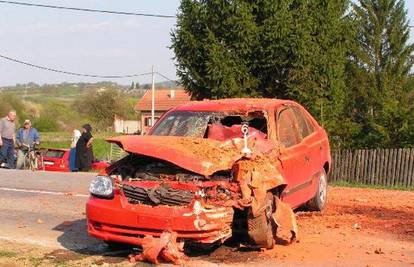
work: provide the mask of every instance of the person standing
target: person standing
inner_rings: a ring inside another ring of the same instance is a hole
[[[69,161],[70,171],[73,172],[77,171],[78,170],[76,166],[76,145],[78,141],[81,136],[81,132],[79,130],[75,129],[74,131],[73,129],[73,135],[71,143],[71,148],[70,152]]]
[[[39,145],[40,143],[40,137],[38,132],[37,129],[33,128],[30,120],[26,119],[24,122],[23,127],[18,130],[16,137],[16,143],[19,148],[17,156],[16,168],[18,169],[22,169],[24,165],[25,157],[29,150],[33,150],[35,145]]]
[[[15,142],[14,144],[16,126],[15,124],[16,116],[16,112],[12,109],[5,118],[0,119],[0,156],[1,160],[6,162],[8,168],[15,168]]]
[[[88,124],[86,124],[82,126],[82,134],[76,144],[76,168],[80,171],[89,171],[91,168],[93,160],[93,152],[92,147],[93,137],[91,133],[92,131],[92,127]]]

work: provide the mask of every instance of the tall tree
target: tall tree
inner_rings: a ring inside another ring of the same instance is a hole
[[[349,84],[354,93],[353,103],[359,103],[353,107],[356,121],[361,124],[362,128],[356,139],[362,144],[368,146],[400,146],[404,137],[408,134],[406,125],[408,121],[411,110],[408,105],[401,105],[406,99],[406,92],[405,87],[413,62],[412,54],[414,50],[414,45],[409,43],[409,28],[406,11],[403,0],[360,0],[352,6],[352,16],[354,20],[356,41],[350,57],[349,72]]]
[[[256,97],[267,97],[290,98],[297,100],[303,104],[326,125],[332,134],[337,135],[345,127],[339,128],[336,123],[343,111],[344,97],[344,75],[346,59],[346,38],[347,20],[344,15],[348,6],[348,0],[261,0],[257,1],[245,0],[230,1],[218,0],[181,0],[176,28],[172,34],[172,45],[177,63],[177,73],[185,87],[195,99],[251,96]]]
[[[248,1],[227,1],[217,0],[207,1],[183,0],[180,5],[176,29],[172,35],[173,48],[178,62],[177,69],[178,75],[185,87],[195,99],[212,98],[218,98],[239,96],[258,95],[256,87],[258,82],[256,77],[251,74],[252,60],[255,60],[253,51],[258,44],[258,31],[253,12],[256,4],[252,4]]]

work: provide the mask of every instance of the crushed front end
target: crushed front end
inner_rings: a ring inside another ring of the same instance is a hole
[[[136,245],[141,244],[143,236],[150,235],[158,238],[166,230],[176,232],[178,240],[205,243],[223,242],[232,235],[232,224],[234,215],[233,204],[240,196],[240,192],[238,184],[231,181],[231,172],[216,173],[207,179],[201,175],[190,172],[166,162],[151,158],[131,155],[115,165],[110,176],[113,182],[114,194],[109,198],[92,195],[87,204],[88,230],[91,235],[104,240],[128,243]],[[137,170],[134,166],[137,161],[142,162]]]
[[[166,254],[168,259],[173,253],[173,258],[180,258],[175,252],[185,242],[211,244],[223,242],[232,236],[257,246],[267,248],[273,248],[278,227],[288,229],[292,234],[292,240],[297,236],[297,227],[293,211],[287,204],[280,201],[279,197],[286,186],[277,157],[277,147],[271,141],[255,138],[245,139],[235,138],[225,141],[197,138],[145,136],[146,137],[121,137],[109,140],[118,144],[131,154],[114,164],[92,182],[90,191],[92,195],[87,204],[88,234],[104,240],[140,245],[145,249],[139,259],[148,259],[155,263],[154,255]],[[246,144],[255,152],[248,155],[241,152]],[[181,244],[172,246],[168,250],[169,244]]]

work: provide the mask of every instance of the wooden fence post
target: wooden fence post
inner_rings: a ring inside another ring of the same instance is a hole
[[[332,170],[330,177],[330,181],[340,181],[369,184],[375,185],[394,186],[410,187],[414,186],[414,148],[410,148],[404,149],[401,148],[397,149],[364,149],[354,150],[348,149],[332,151]]]

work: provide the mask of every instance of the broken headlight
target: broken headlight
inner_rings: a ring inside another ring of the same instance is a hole
[[[92,181],[90,185],[89,190],[91,194],[99,197],[108,198],[112,198],[113,196],[113,183],[112,178],[105,176],[97,176]]]

